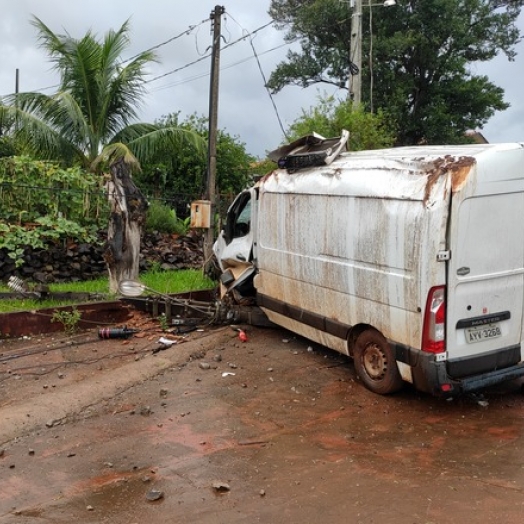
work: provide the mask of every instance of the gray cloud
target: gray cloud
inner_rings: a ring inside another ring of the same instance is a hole
[[[88,29],[101,37],[110,29],[116,29],[129,18],[131,25],[129,56],[154,46],[198,25],[193,31],[158,49],[159,63],[150,66],[151,79],[197,60],[208,51],[211,43],[209,17],[217,2],[208,0],[194,0],[190,2],[179,0],[92,0],[88,2],[57,0],[17,0],[3,5],[0,23],[0,96],[15,90],[15,70],[20,69],[20,91],[40,90],[57,84],[57,76],[46,56],[38,46],[36,29],[30,23],[32,14],[37,16],[56,33],[67,32],[75,37],[82,37]],[[249,152],[260,157],[277,146],[284,138],[251,46],[247,39],[230,47],[225,46],[269,22],[268,10],[269,0],[228,0],[224,5],[226,13],[222,23],[223,44],[220,79],[219,126],[245,143]],[[180,111],[183,117],[191,114],[208,115],[210,59],[206,60],[149,83],[140,115],[142,121],[153,121],[166,114]],[[524,141],[522,126],[524,106],[519,92],[523,79],[524,46],[520,45],[517,60],[511,63],[500,57],[491,63],[478,66],[478,72],[489,76],[492,81],[504,89],[511,108],[495,116],[482,131],[490,141]],[[346,92],[320,86],[306,89],[289,86],[273,97],[285,129],[305,110],[315,104],[319,95],[326,93],[344,97]],[[257,32],[252,41],[267,79],[275,65],[285,57],[288,46],[275,48],[283,44],[283,34],[270,27]],[[519,21],[524,29],[524,17]]]

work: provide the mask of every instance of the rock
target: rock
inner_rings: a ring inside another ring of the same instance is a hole
[[[209,363],[205,362],[200,362],[199,365],[200,368],[205,370],[209,370],[211,367]]]
[[[164,493],[161,491],[155,489],[151,489],[146,495],[146,499],[151,502],[160,500],[160,499],[164,498]]]
[[[231,491],[230,490],[230,486],[228,483],[220,481],[214,481],[212,485],[213,489],[217,492],[222,493]]]

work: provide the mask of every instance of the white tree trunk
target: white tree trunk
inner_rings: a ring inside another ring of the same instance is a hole
[[[109,292],[117,293],[119,281],[128,279],[137,280],[139,275],[140,248],[142,232],[146,216],[147,202],[144,196],[134,183],[131,174],[131,169],[122,159],[111,165],[111,180],[109,187],[110,219],[108,229],[108,236],[105,248],[104,255],[109,274]]]

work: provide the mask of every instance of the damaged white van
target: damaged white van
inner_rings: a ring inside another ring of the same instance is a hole
[[[224,228],[215,244],[215,253],[221,267],[223,292],[239,302],[252,299],[274,323],[353,358],[356,371],[367,388],[382,395],[397,391],[406,380],[422,391],[443,396],[452,396],[524,376],[523,350],[524,252],[524,144],[486,144],[455,146],[421,146],[357,152],[342,152],[333,158],[315,152],[286,150],[278,160],[280,168],[263,177],[255,186],[241,193],[230,207]]]

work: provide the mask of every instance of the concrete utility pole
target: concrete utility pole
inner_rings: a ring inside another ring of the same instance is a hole
[[[205,231],[203,249],[204,253],[205,269],[207,269],[212,256],[212,249],[214,241],[214,219],[216,203],[216,145],[218,113],[219,76],[220,54],[221,28],[221,17],[225,12],[225,7],[217,5],[211,13],[210,18],[213,24],[212,29],[213,34],[212,47],[211,75],[210,88],[209,113],[208,164],[205,199],[210,202],[210,227]]]
[[[361,80],[362,58],[362,0],[352,0],[349,5],[352,7],[351,22],[350,60],[358,71],[355,75],[350,74],[353,67],[350,67],[348,83],[348,98],[353,101],[355,105],[359,105],[361,102]]]

